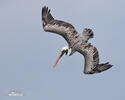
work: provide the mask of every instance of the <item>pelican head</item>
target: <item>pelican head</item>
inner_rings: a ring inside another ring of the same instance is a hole
[[[58,58],[57,59],[54,65],[55,68],[56,66],[56,65],[61,57],[65,54],[68,56],[70,56],[72,52],[72,49],[67,46],[66,46],[64,47],[63,47]]]
[[[67,46],[66,46],[62,48],[61,52],[63,52],[68,56],[72,55],[71,54],[72,49]]]

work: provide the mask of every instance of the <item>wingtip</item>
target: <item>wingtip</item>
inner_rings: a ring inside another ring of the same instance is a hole
[[[50,13],[50,9],[46,6],[43,6],[42,9],[42,15],[49,14]]]
[[[108,62],[104,64],[107,65],[110,69],[113,65]]]
[[[48,8],[47,7],[47,6],[43,6],[42,9]]]
[[[104,64],[111,66],[112,68],[113,65],[108,62]]]
[[[43,6],[42,11],[42,19],[46,24],[50,22],[50,21],[54,19],[50,12],[51,11],[47,6]]]
[[[43,6],[42,9],[43,10],[49,11],[47,10],[49,10],[47,6]]]

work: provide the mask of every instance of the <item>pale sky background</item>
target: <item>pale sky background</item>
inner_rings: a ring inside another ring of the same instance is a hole
[[[1,0],[0,3],[0,100],[125,100],[125,68],[124,64],[125,60],[125,45],[124,47],[125,39],[125,0]],[[74,26],[80,34],[84,28],[88,27],[93,29],[95,37],[89,41],[98,48],[100,55],[100,62],[104,63],[108,61],[115,66],[106,71],[99,74],[91,75],[87,75],[83,74],[84,64],[84,59],[82,55],[78,53],[76,53],[70,57],[64,56],[58,64],[56,69],[53,68],[53,65],[59,54],[62,47],[68,44],[66,42],[62,37],[48,32],[44,32],[41,22],[41,8],[45,5],[52,9],[51,10],[52,15],[57,19],[63,20],[69,22],[74,25]],[[21,97],[9,97],[8,92],[12,90],[20,91],[25,95]]]

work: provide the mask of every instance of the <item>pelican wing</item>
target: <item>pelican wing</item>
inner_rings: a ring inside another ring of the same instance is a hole
[[[70,24],[66,22],[57,20],[54,19],[50,12],[50,8],[49,10],[48,7],[43,7],[42,10],[42,17],[43,25],[43,29],[48,32],[52,32],[60,35],[64,37],[64,38],[68,43],[69,45],[72,44],[72,43],[77,35],[77,32],[74,27]]]
[[[86,74],[92,74],[101,72],[106,70],[112,67],[112,65],[108,63],[108,62],[103,64],[99,64],[99,54],[97,48],[92,45],[89,43],[81,43],[77,44],[76,50],[83,55],[85,59],[84,72]]]

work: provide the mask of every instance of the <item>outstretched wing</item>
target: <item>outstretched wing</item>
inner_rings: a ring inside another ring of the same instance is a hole
[[[101,72],[106,70],[112,67],[112,65],[108,63],[108,62],[103,64],[99,64],[99,54],[97,48],[90,44],[91,43],[87,43],[83,44],[85,43],[81,43],[77,45],[76,50],[82,54],[83,55],[84,55],[85,60],[84,73],[87,74],[92,74]]]
[[[64,37],[64,38],[68,43],[69,45],[72,44],[72,43],[74,40],[77,34],[77,32],[74,27],[70,24],[66,22],[57,20],[55,20],[52,16],[50,12],[50,8],[49,10],[48,7],[43,7],[42,10],[42,17],[43,25],[43,29],[48,32],[52,32],[60,35]]]

